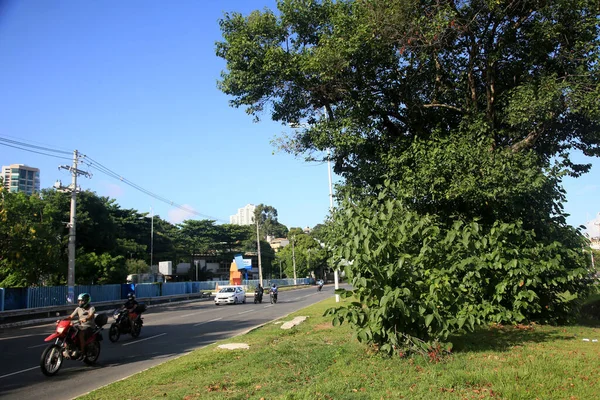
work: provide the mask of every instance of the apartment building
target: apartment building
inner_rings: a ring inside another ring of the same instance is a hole
[[[249,225],[254,224],[254,214],[256,206],[252,204],[247,204],[244,208],[239,208],[237,214],[230,216],[230,224],[241,225]]]
[[[40,172],[38,168],[34,168],[23,164],[10,164],[12,165],[2,167],[2,175],[4,187],[10,192],[23,192],[30,195],[30,194],[40,191]]]

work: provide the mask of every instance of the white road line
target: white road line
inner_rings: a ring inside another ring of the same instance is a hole
[[[29,349],[40,347],[47,346],[49,345],[49,343],[45,343],[43,344],[32,346],[26,347]]]
[[[214,322],[220,320],[221,320],[224,318],[222,317],[218,318],[212,320],[206,321],[193,325],[194,327],[202,325],[207,323]]]
[[[264,306],[264,308],[272,307],[273,305],[274,304],[271,304]]]
[[[37,365],[36,367],[34,367],[19,371],[15,372],[0,376],[0,379],[14,375],[26,372],[39,368]]]
[[[127,343],[126,343],[121,346],[127,346],[129,345],[138,343],[155,338],[165,335],[167,334],[165,333],[164,333],[150,337],[142,339]]]
[[[56,325],[55,322],[50,322],[52,323],[49,323],[38,325],[22,327],[18,328],[21,330],[33,329],[37,329],[41,327],[54,326]],[[60,317],[56,317],[59,319],[60,319]]]
[[[35,336],[50,336],[50,334],[42,335],[44,334],[27,334],[25,335],[19,335],[15,336],[5,337],[0,338],[0,341],[7,340],[23,338]]]
[[[193,313],[182,315],[177,317],[182,318],[186,317],[200,314],[209,312],[210,311],[212,310],[203,310],[205,311],[201,311]]]
[[[254,311],[254,309],[249,309],[251,310],[242,311],[244,312],[239,312],[238,315],[239,315],[247,313]]]

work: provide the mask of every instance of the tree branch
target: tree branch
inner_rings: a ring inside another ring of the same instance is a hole
[[[423,104],[423,107],[426,108],[434,108],[438,107],[441,108],[445,108],[449,109],[462,113],[464,113],[464,110],[462,108],[446,104],[436,103],[431,103],[429,104]]]
[[[546,123],[538,130],[534,130],[529,133],[524,139],[510,146],[512,152],[516,153],[533,147],[539,138],[546,129]]]

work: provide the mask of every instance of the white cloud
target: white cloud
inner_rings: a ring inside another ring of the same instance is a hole
[[[103,193],[101,195],[110,197],[111,198],[116,198],[121,196],[124,194],[124,190],[120,185],[107,182],[101,182],[102,190]]]
[[[194,214],[179,208],[175,208],[168,211],[168,221],[174,224],[178,224],[187,219],[191,219],[194,215]],[[193,207],[187,204],[183,204],[182,206],[187,209],[191,210],[196,211]]]
[[[587,232],[590,237],[600,237],[600,213],[597,213],[594,219],[588,220],[585,224]]]

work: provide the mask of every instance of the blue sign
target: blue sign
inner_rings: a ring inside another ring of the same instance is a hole
[[[251,263],[251,259],[243,259],[243,258],[242,254],[236,254],[234,260],[236,264],[238,270],[247,270],[252,268]]]

